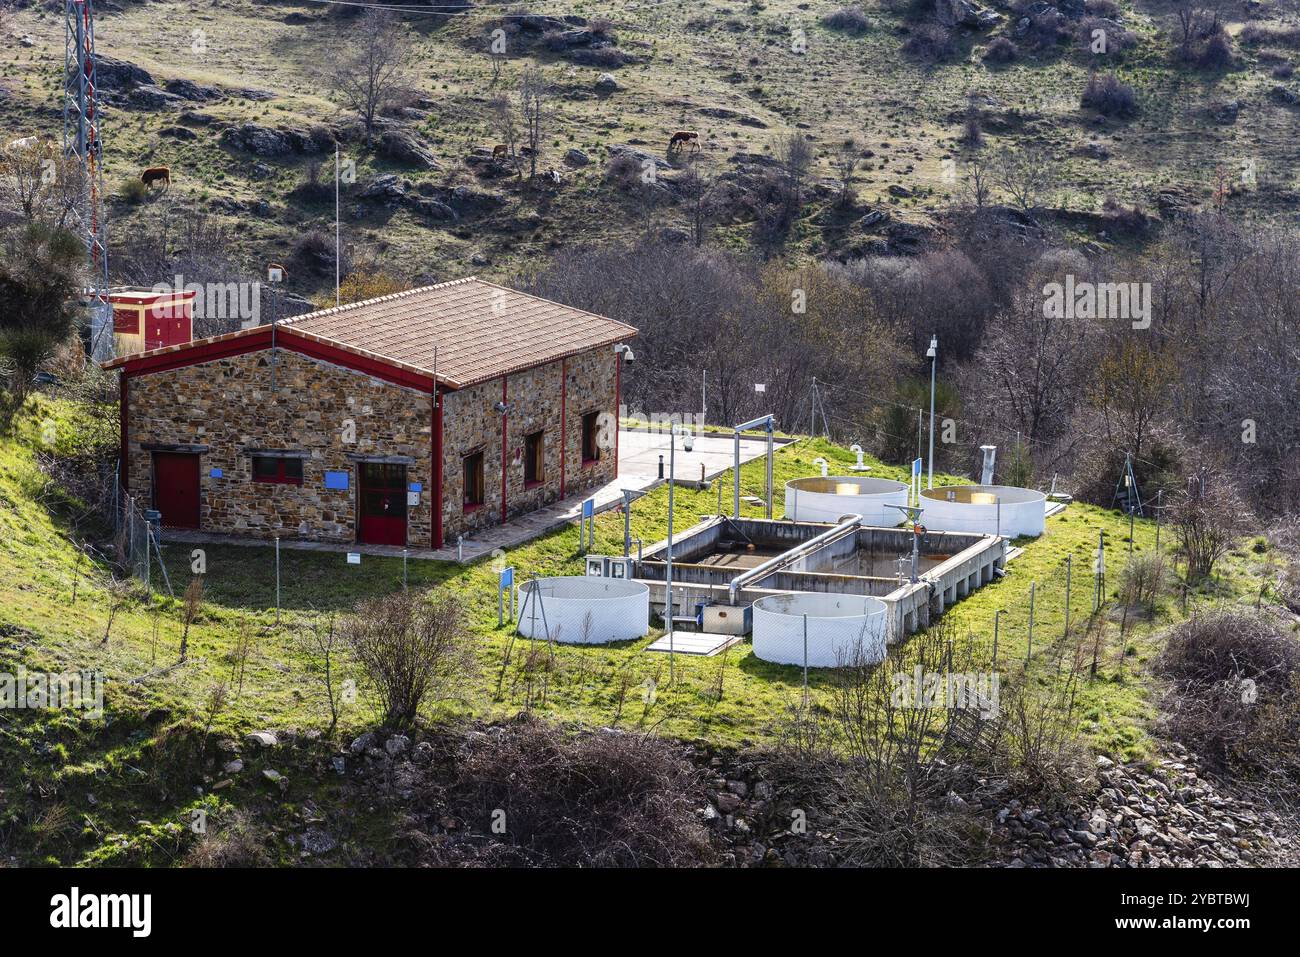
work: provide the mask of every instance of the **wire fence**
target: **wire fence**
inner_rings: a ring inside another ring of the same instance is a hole
[[[161,586],[171,595],[172,589],[161,552],[160,530],[157,522],[151,522],[133,495],[120,496],[119,505],[115,512],[116,544],[118,556],[122,565],[129,568],[131,575],[138,579],[150,590]]]

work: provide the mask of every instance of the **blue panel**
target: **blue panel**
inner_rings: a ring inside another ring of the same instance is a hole
[[[585,518],[591,518],[594,513],[594,499],[584,500],[582,504],[582,516]]]
[[[422,483],[418,482],[410,482],[409,485],[409,491],[414,492],[422,492]]]
[[[324,484],[326,489],[343,490],[349,489],[349,473],[345,471],[325,471]]]
[[[210,469],[210,478],[223,478],[223,469],[214,467]]]
[[[500,571],[499,588],[503,590],[512,587],[513,583],[514,571],[513,567],[506,567]]]

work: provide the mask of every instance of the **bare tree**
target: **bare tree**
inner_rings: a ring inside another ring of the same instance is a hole
[[[522,168],[519,157],[519,148],[521,135],[518,115],[514,103],[507,94],[499,94],[492,99],[489,105],[492,127],[501,145],[505,146],[508,160],[518,176],[522,179]]]
[[[801,206],[805,180],[813,159],[813,153],[810,143],[803,134],[795,132],[782,137],[777,142],[776,157],[783,174],[782,198],[787,223],[793,221]]]
[[[977,212],[982,210],[988,205],[992,190],[992,173],[986,160],[978,154],[970,157],[965,166],[966,174],[962,182],[963,191],[969,201]]]
[[[341,636],[335,625],[335,619],[331,614],[326,625],[314,620],[302,631],[299,642],[311,669],[317,676],[323,687],[330,714],[330,723],[326,732],[327,736],[332,735],[337,725],[342,688],[336,679],[336,658],[341,642]]]
[[[183,662],[187,660],[188,652],[188,639],[191,626],[201,613],[204,589],[202,577],[194,576],[184,594],[182,609],[182,622],[183,628],[178,661]]]
[[[1054,181],[1054,175],[1049,156],[1036,146],[1020,149],[1005,149],[998,154],[995,165],[995,180],[1026,215],[1031,216]]]
[[[1248,510],[1227,474],[1213,467],[1205,466],[1189,478],[1186,490],[1174,504],[1171,515],[1180,553],[1187,564],[1187,577],[1190,583],[1209,577],[1220,557],[1229,550],[1246,525]]]
[[[544,131],[550,119],[551,100],[552,92],[541,68],[531,64],[522,74],[519,87],[520,109],[524,123],[529,162],[529,179],[535,179]]]
[[[853,198],[852,178],[859,164],[860,158],[859,146],[855,138],[848,138],[842,143],[832,159],[832,163],[840,182],[839,203],[843,206],[851,205]]]
[[[374,128],[378,115],[396,100],[407,87],[413,49],[409,34],[394,12],[382,9],[368,9],[346,33],[346,38],[334,64],[325,75],[327,83],[349,108],[358,113],[364,125],[367,148],[372,145]]]
[[[375,687],[384,711],[384,724],[396,727],[411,726],[427,699],[445,700],[457,694],[478,663],[461,605],[452,595],[407,590],[357,606],[356,614],[342,622],[343,635],[361,667]]]
[[[693,244],[698,248],[703,245],[713,211],[717,182],[716,177],[701,168],[698,160],[692,160],[687,169],[679,181],[692,235]]]

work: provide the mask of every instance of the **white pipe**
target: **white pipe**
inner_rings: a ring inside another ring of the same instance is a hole
[[[813,465],[820,465],[821,471],[821,477],[825,478],[828,477],[828,461],[822,457],[818,457],[813,460]]]
[[[791,549],[760,564],[737,576],[728,584],[729,603],[735,606],[738,591],[745,584],[763,576],[775,568],[788,563],[804,555],[810,550],[823,544],[828,540],[862,524],[863,516],[855,514],[845,517],[840,524],[798,545]]]

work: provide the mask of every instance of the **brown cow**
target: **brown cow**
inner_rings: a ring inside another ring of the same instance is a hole
[[[141,175],[141,180],[145,186],[151,187],[156,184],[160,183],[167,187],[170,187],[170,172],[168,167],[162,166],[156,167],[146,168]]]
[[[494,161],[507,159],[508,153],[508,147],[504,144],[498,144],[493,147],[492,154],[492,158]]]
[[[699,143],[699,134],[695,131],[677,131],[672,134],[668,148],[670,152],[675,150],[679,150],[684,146],[689,146],[693,152],[700,150]]]

